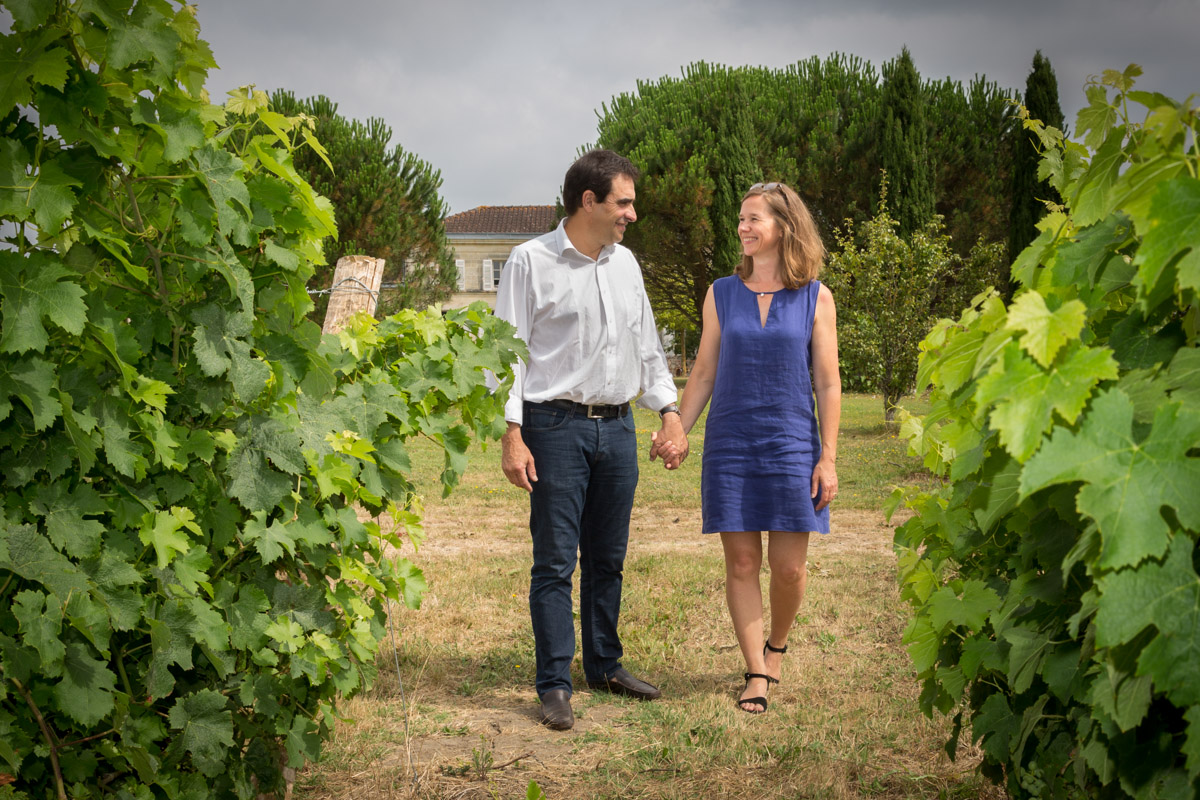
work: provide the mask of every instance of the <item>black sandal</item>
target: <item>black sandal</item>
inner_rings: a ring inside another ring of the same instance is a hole
[[[758,696],[754,697],[740,697],[735,702],[738,708],[746,713],[757,714],[764,713],[767,709],[767,700],[765,696]],[[768,691],[771,684],[779,684],[778,680],[767,675],[758,673],[753,673],[745,672],[744,677],[745,683],[747,687],[750,680],[756,678],[764,679],[768,685]],[[751,704],[761,707],[757,710],[747,709],[742,706],[743,703]]]

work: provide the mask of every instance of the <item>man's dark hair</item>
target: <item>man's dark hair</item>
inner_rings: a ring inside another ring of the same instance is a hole
[[[640,177],[640,173],[630,160],[612,151],[604,149],[593,149],[582,156],[573,163],[565,175],[563,189],[563,204],[568,217],[578,211],[582,204],[582,198],[585,191],[591,190],[599,201],[604,201],[611,191],[613,178],[619,175],[624,175],[635,181]]]

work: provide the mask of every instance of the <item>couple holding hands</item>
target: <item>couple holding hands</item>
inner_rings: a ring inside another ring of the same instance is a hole
[[[620,242],[628,225],[635,222],[635,165],[610,150],[592,150],[578,159],[565,175],[562,193],[567,216],[555,230],[514,248],[501,274],[495,313],[513,324],[529,348],[529,360],[518,364],[515,384],[504,410],[508,429],[502,440],[502,465],[508,480],[530,493],[533,558],[529,599],[536,648],[536,683],[543,724],[560,731],[573,727],[571,664],[575,650],[571,576],[579,562],[582,667],[588,688],[652,700],[661,690],[626,671],[617,629],[630,516],[638,475],[638,456],[631,400],[660,413],[663,427],[652,434],[651,459],[661,458],[668,469],[678,469],[689,453],[688,434],[708,403],[701,481],[704,533],[720,533],[725,557],[727,603],[746,668],[737,707],[752,714],[766,711],[769,686],[780,681],[788,634],[804,594],[809,534],[829,532],[829,503],[838,495],[835,462],[841,398],[834,301],[829,290],[816,279],[825,252],[812,217],[798,195],[783,183],[754,184],[743,197],[738,228],[744,255],[734,274],[714,281],[704,302],[701,344],[679,404],[636,259]],[[765,631],[760,579],[766,530],[771,620]]]

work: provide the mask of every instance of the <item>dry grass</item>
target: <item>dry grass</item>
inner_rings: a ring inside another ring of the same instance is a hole
[[[905,619],[895,582],[890,530],[877,506],[886,485],[845,465],[842,477],[863,486],[863,500],[835,512],[830,536],[813,538],[809,557],[809,590],[789,643],[781,685],[772,689],[768,714],[746,715],[733,704],[744,670],[724,605],[720,540],[699,535],[698,502],[687,501],[698,480],[698,462],[667,475],[656,464],[645,469],[633,518],[622,614],[625,665],[663,688],[664,699],[645,704],[579,690],[572,701],[579,721],[571,732],[553,732],[539,725],[533,681],[533,643],[527,608],[528,570],[527,504],[523,493],[503,483],[495,447],[475,460],[453,497],[427,506],[427,541],[416,557],[431,586],[420,611],[396,614],[397,649],[384,645],[377,688],[343,706],[349,721],[340,724],[322,762],[303,771],[297,789],[300,798],[524,798],[531,779],[551,798],[999,798],[1003,794],[972,774],[977,755],[966,748],[952,764],[941,750],[949,725],[922,717],[917,705],[918,687],[900,641]],[[846,445],[855,440],[863,462],[889,458],[898,474],[913,474],[915,465],[897,452],[887,429],[856,429],[852,407]],[[431,482],[436,469],[431,460],[416,467]],[[584,685],[576,660],[576,686]]]

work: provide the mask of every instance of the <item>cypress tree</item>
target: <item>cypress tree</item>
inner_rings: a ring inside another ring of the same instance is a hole
[[[1040,156],[1032,136],[1022,128],[1017,127],[1013,139],[1011,192],[1012,196],[1009,231],[1009,260],[1013,260],[1037,235],[1036,224],[1046,211],[1045,200],[1061,204],[1061,198],[1047,182],[1037,180],[1037,168]],[[1066,132],[1063,113],[1060,107],[1057,80],[1049,60],[1038,49],[1033,59],[1031,72],[1027,78],[1024,103],[1031,117]]]
[[[901,238],[907,238],[925,224],[934,214],[934,197],[931,168],[927,157],[928,139],[925,116],[925,96],[908,48],[904,47],[898,58],[883,67],[883,75],[879,165],[886,173],[890,199]]]

